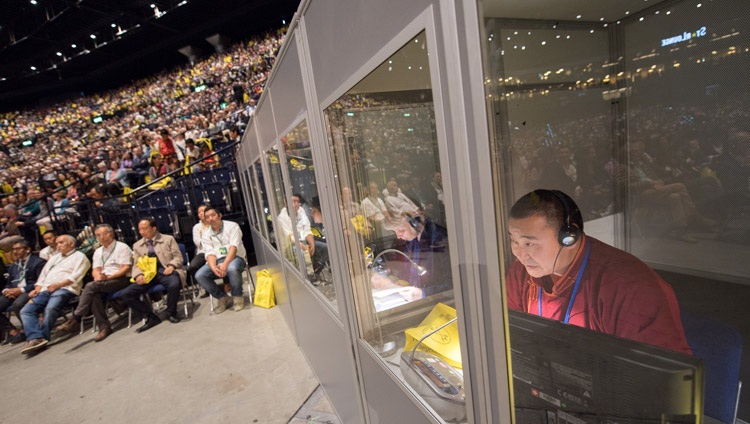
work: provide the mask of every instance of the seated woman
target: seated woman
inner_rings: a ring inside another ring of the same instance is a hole
[[[148,174],[152,182],[166,174],[166,166],[163,162],[163,157],[159,154],[154,154],[151,159],[151,166],[149,167]]]
[[[114,160],[110,162],[110,167],[105,174],[105,179],[108,183],[117,184],[123,187],[129,186],[129,183],[125,169],[121,168],[119,163]]]
[[[397,238],[406,242],[402,251],[404,255],[393,255],[385,272],[376,270],[371,275],[372,288],[381,289],[401,286],[388,275],[398,276],[398,281],[404,281],[409,284],[399,292],[406,300],[411,301],[416,300],[451,289],[452,283],[450,260],[446,229],[437,225],[419,213],[415,216],[407,215],[394,216],[384,227],[395,232]],[[404,267],[395,267],[399,260],[403,263]],[[405,255],[409,259],[408,263],[403,261]]]

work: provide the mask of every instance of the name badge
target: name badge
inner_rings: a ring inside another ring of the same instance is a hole
[[[219,248],[219,254],[223,256],[228,254],[228,250],[226,246],[223,246]]]

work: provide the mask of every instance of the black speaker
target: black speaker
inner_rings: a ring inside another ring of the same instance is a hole
[[[548,192],[555,198],[556,198],[562,207],[563,212],[562,221],[562,225],[558,233],[558,241],[561,245],[566,247],[574,245],[580,238],[582,230],[582,220],[580,212],[574,201],[566,194],[558,190],[543,190]]]

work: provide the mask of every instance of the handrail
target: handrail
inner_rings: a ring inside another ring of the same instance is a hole
[[[155,180],[151,181],[136,188],[126,195],[124,196],[132,197],[136,195],[140,191],[146,189],[151,185],[172,176],[184,171],[184,166],[159,177]],[[188,164],[187,166],[193,166],[232,148],[241,143],[238,141],[234,141],[236,142],[231,142],[226,146],[210,155],[201,158],[195,161]],[[112,196],[115,197],[123,197],[123,195],[118,196]]]

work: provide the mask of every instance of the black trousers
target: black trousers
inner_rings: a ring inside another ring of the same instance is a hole
[[[164,285],[167,289],[167,313],[171,316],[177,316],[177,306],[181,287],[181,283],[179,275],[176,271],[169,275],[163,275],[163,268],[159,267],[157,274],[148,284],[143,285],[132,283],[123,291],[122,298],[129,307],[145,316],[150,316],[154,315],[151,307],[140,298],[151,288],[159,284]]]
[[[4,312],[15,312],[20,321],[19,311],[28,301],[28,293],[24,292],[14,299],[9,298],[3,295],[0,295],[0,331],[7,330],[11,330],[16,328],[5,315]]]
[[[100,330],[111,326],[107,316],[105,303],[103,299],[103,294],[114,293],[129,286],[129,277],[121,277],[116,279],[104,281],[94,281],[87,284],[79,297],[79,303],[74,313],[78,317],[82,317],[93,314]]]

